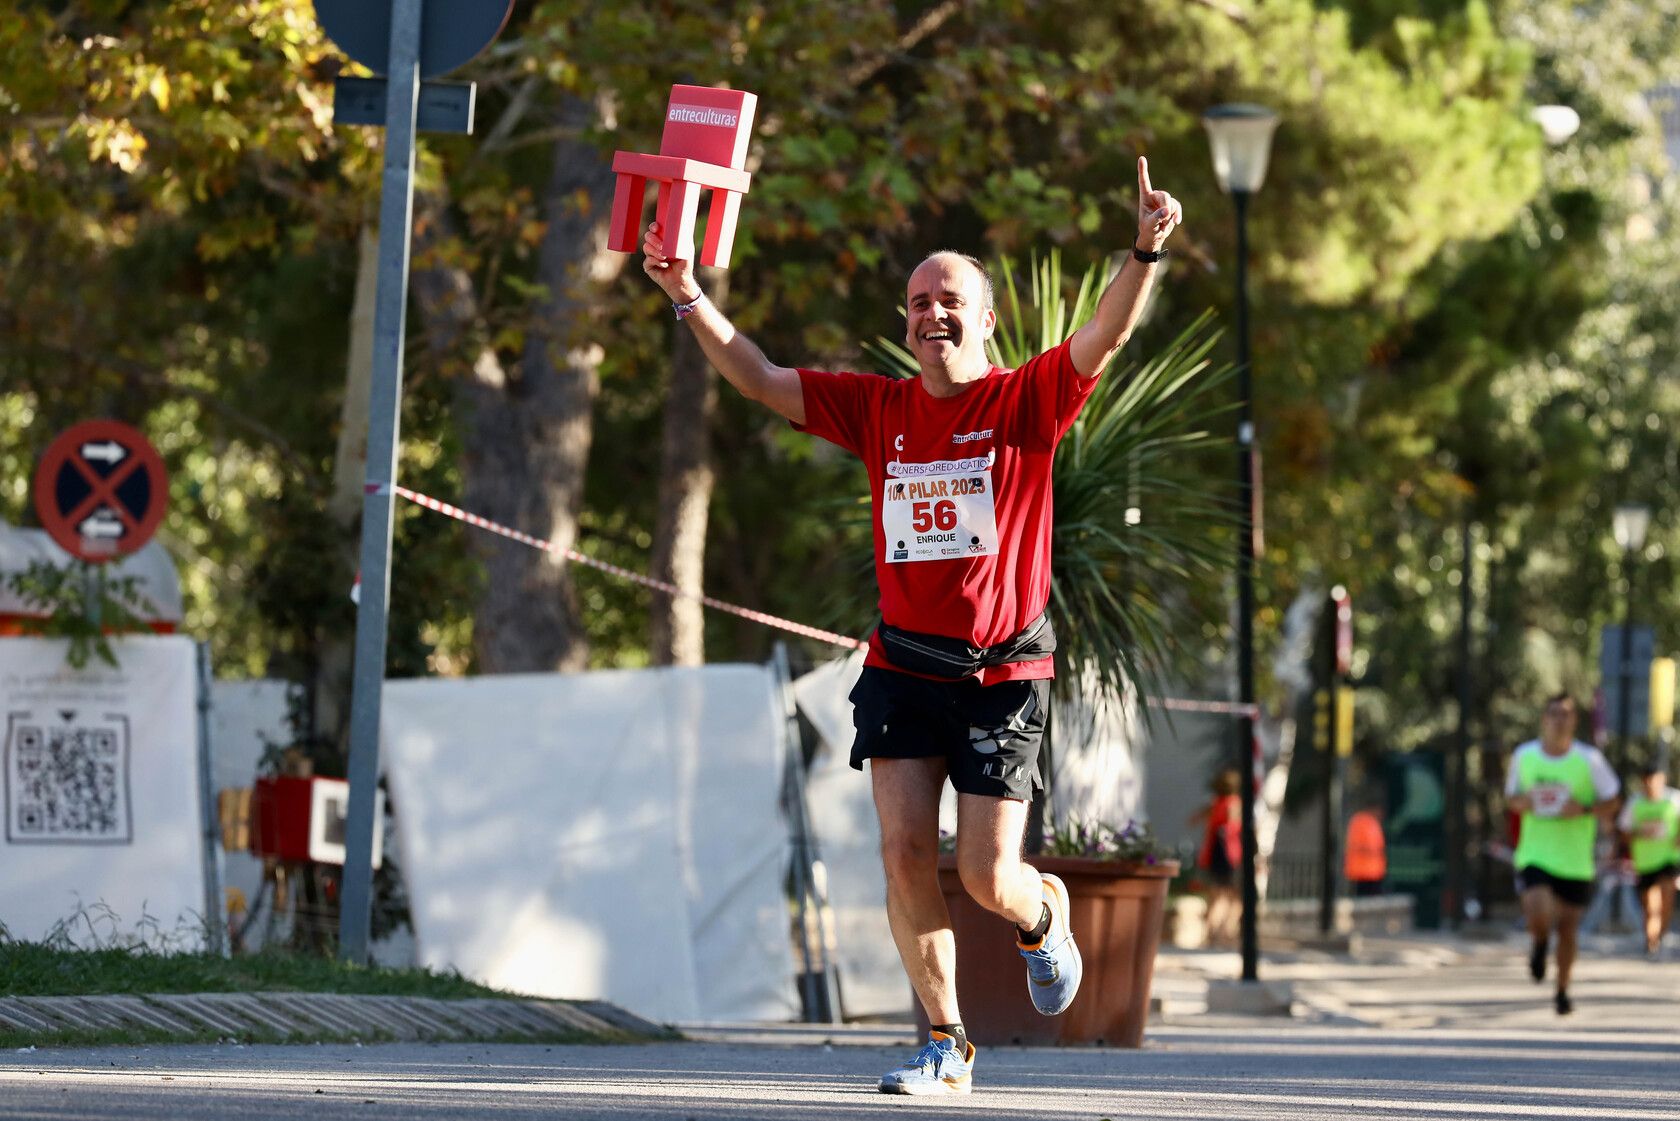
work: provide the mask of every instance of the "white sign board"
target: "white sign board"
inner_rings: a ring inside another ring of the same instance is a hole
[[[121,666],[115,670],[96,660],[79,672],[67,666],[65,640],[0,638],[0,745],[5,821],[0,843],[0,921],[13,938],[37,942],[60,928],[80,945],[144,937],[157,948],[200,949],[205,894],[197,752],[195,645],[185,637],[128,638],[113,643]]]
[[[345,841],[348,815],[349,785],[348,781],[316,777],[311,784],[311,802],[308,843],[309,859],[318,863],[343,865],[346,858]],[[385,803],[384,790],[376,790],[373,817],[378,826],[373,833],[370,867],[377,869],[382,865]]]

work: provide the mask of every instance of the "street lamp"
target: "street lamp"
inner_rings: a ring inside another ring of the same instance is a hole
[[[1620,637],[1617,728],[1618,756],[1615,761],[1619,772],[1626,763],[1631,720],[1632,666],[1632,623],[1631,618],[1632,588],[1632,564],[1636,555],[1643,549],[1651,515],[1649,507],[1635,504],[1623,504],[1614,509],[1613,531],[1616,542],[1623,551],[1623,619]]]
[[[1237,721],[1236,761],[1241,783],[1242,827],[1242,980],[1258,980],[1258,899],[1255,870],[1257,851],[1254,802],[1255,746],[1253,639],[1255,540],[1254,434],[1249,339],[1247,283],[1247,206],[1249,197],[1260,189],[1265,177],[1272,137],[1280,118],[1276,113],[1260,105],[1236,103],[1212,107],[1201,118],[1209,137],[1214,168],[1221,189],[1232,196],[1236,219],[1236,293],[1239,409],[1237,435],[1239,484],[1242,521],[1238,546],[1238,701],[1243,710]]]
[[[1578,112],[1569,106],[1558,104],[1535,106],[1531,111],[1531,117],[1540,127],[1547,144],[1554,146],[1559,145],[1571,138],[1579,128],[1581,122]]]
[[[1613,531],[1616,542],[1623,550],[1631,552],[1643,549],[1652,513],[1647,506],[1629,504],[1619,506],[1615,509],[1613,517]]]

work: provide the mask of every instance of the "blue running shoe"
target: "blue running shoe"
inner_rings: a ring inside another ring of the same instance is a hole
[[[1038,943],[1029,945],[1016,941],[1021,954],[1026,959],[1029,994],[1036,1009],[1044,1015],[1057,1015],[1066,1010],[1075,998],[1082,978],[1082,960],[1070,929],[1068,893],[1063,881],[1055,875],[1042,874],[1043,899],[1050,911],[1050,928]]]
[[[922,1095],[965,1094],[971,1092],[971,1078],[976,1052],[972,1044],[966,1045],[966,1055],[960,1055],[954,1038],[939,1032],[929,1032],[929,1041],[907,1063],[883,1076],[879,1084],[880,1093]]]

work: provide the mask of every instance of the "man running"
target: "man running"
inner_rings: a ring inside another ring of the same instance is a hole
[[[1676,880],[1680,875],[1680,790],[1667,789],[1665,763],[1653,759],[1642,771],[1640,792],[1627,801],[1617,825],[1627,843],[1637,882],[1637,888],[1644,914],[1644,931],[1647,956],[1655,960],[1661,952],[1662,941],[1672,922],[1676,896]]]
[[[1083,968],[1069,925],[1066,888],[1022,861],[1022,839],[1047,717],[1055,645],[1048,621],[1053,453],[1102,373],[1135,329],[1168,237],[1183,218],[1179,202],[1150,185],[1146,160],[1139,159],[1138,235],[1127,261],[1103,293],[1092,319],[1064,342],[1012,371],[992,366],[984,348],[997,323],[991,279],[980,261],[952,251],[935,252],[917,266],[908,280],[906,343],[921,371],[910,380],[776,366],[706,300],[687,261],[665,257],[657,223],[644,240],[644,270],[666,293],[712,363],[741,394],[862,458],[870,478],[881,616],[852,699],[856,729],[851,765],[869,768],[880,827],[890,929],[907,974],[932,1026],[928,1044],[879,1082],[882,1092],[904,1094],[967,1093],[975,1060],[955,997],[955,939],[937,877],[939,801],[947,779],[958,793],[957,860],[963,884],[980,905],[1015,924],[1030,996],[1039,1012],[1056,1015],[1070,1006]]]
[[[1577,949],[1577,934],[1583,911],[1591,899],[1597,822],[1611,812],[1620,783],[1600,751],[1574,739],[1577,711],[1571,696],[1561,693],[1549,698],[1543,711],[1541,737],[1518,746],[1508,767],[1505,791],[1509,808],[1521,814],[1520,836],[1514,857],[1524,913],[1532,941],[1529,970],[1536,983],[1544,979],[1549,939],[1557,932],[1555,1010],[1561,1015],[1573,1011],[1568,989]]]

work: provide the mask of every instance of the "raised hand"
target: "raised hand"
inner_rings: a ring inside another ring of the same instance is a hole
[[[1153,189],[1150,180],[1147,159],[1140,156],[1138,160],[1139,202],[1138,239],[1137,248],[1152,252],[1160,250],[1172,232],[1183,220],[1182,206],[1167,192]]]
[[[659,222],[650,223],[645,235],[643,245],[644,259],[643,264],[644,272],[676,303],[689,303],[701,292],[693,272],[692,261],[668,258],[664,255],[662,231]]]

